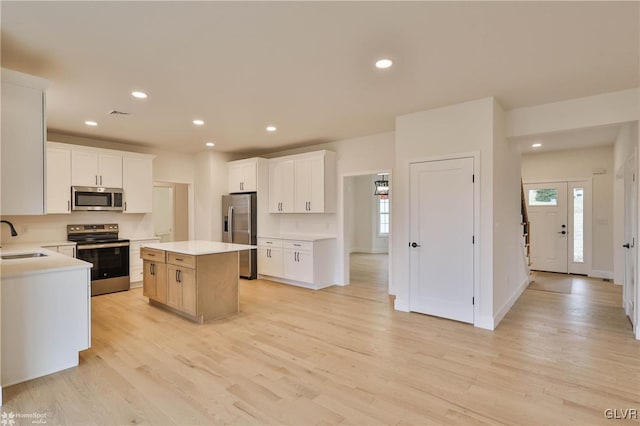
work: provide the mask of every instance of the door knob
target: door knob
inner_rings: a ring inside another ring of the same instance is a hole
[[[412,244],[411,242],[411,247],[416,248],[416,247],[420,247],[420,245],[415,242],[413,242]]]
[[[557,233],[564,235],[567,233],[567,232],[563,230],[563,231]]]
[[[625,243],[627,244],[623,244],[623,248],[625,248],[629,249],[630,247],[630,243]]]

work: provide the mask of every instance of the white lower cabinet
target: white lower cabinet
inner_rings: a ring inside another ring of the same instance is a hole
[[[131,240],[129,249],[130,259],[130,288],[142,287],[144,272],[143,259],[141,259],[140,254],[141,248],[147,244],[151,244],[160,242],[160,238],[149,238],[151,239],[135,240]]]
[[[323,288],[334,284],[335,244],[335,239],[331,238],[310,241],[282,239],[258,238],[258,274],[280,282],[315,289]]]
[[[41,245],[41,247],[49,250],[63,254],[67,256],[75,258],[76,256],[76,243],[70,243],[68,244],[45,244]]]
[[[283,276],[283,263],[282,240],[278,239],[264,238],[258,238],[258,260],[257,258],[258,266],[258,273],[264,275],[279,277]]]

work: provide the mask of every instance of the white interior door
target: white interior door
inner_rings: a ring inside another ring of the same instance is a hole
[[[636,273],[637,269],[637,254],[636,250],[637,230],[637,194],[638,189],[636,175],[637,177],[636,155],[633,155],[627,162],[625,166],[624,187],[625,195],[624,199],[625,203],[624,228],[625,241],[624,245],[625,249],[625,279],[624,283],[625,301],[625,311],[635,328],[637,323],[636,313],[637,289]]]
[[[410,244],[410,310],[469,323],[473,323],[474,267],[473,233],[474,229],[474,186],[473,182],[474,164],[473,158],[413,163],[410,167],[410,233],[412,240]]]
[[[563,273],[568,273],[567,257],[568,253],[568,237],[569,231],[567,217],[567,182],[556,182],[554,183],[528,184],[524,185],[530,226],[530,243],[532,268],[536,270]]]
[[[161,186],[154,186],[153,207],[153,212],[152,217],[154,225],[154,235],[159,238],[161,242],[169,242],[174,240],[173,235],[174,219],[173,190],[171,187]]]

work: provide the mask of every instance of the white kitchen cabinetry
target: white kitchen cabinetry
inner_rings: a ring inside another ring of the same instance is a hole
[[[58,253],[63,254],[69,257],[76,258],[76,243],[55,244],[47,244],[41,245],[41,247]]]
[[[233,161],[227,163],[228,167],[228,192],[232,193],[253,192],[257,191],[258,166],[259,158],[252,158],[248,159]]]
[[[55,144],[47,143],[47,178],[46,183],[47,191],[46,214],[67,214],[71,212],[71,150],[61,147],[57,147]]]
[[[269,169],[269,209],[270,213],[290,213],[294,212],[294,178],[295,174],[294,169],[294,159],[276,159],[270,160]]]
[[[308,153],[270,159],[270,213],[326,213],[335,211],[336,185],[336,176],[335,153],[328,151],[318,151]]]
[[[314,280],[313,243],[305,243],[298,241],[293,241],[285,243],[283,270],[283,278],[313,284]]]
[[[150,238],[148,239],[130,240],[130,288],[141,287],[144,277],[143,260],[140,255],[141,253],[141,248],[148,244],[154,244],[160,242],[160,238]]]
[[[96,150],[72,149],[72,172],[71,177],[73,186],[97,186],[115,188],[122,188],[122,183],[123,179],[122,172],[122,155],[112,153],[100,152]]]
[[[153,209],[153,155],[111,150],[52,142],[47,142],[47,213],[67,213],[71,211],[71,186],[98,186],[118,188],[124,188],[123,213],[151,213]]]
[[[258,272],[262,275],[267,275],[277,277],[283,277],[283,259],[282,240],[274,239],[258,238]]]
[[[258,274],[262,277],[285,283],[313,289],[320,289],[334,284],[335,244],[335,238],[329,238],[306,240],[301,240],[270,238],[258,238]]]
[[[43,215],[45,211],[45,149],[46,133],[45,110],[45,91],[49,84],[46,80],[2,68],[1,99],[1,185],[1,215]]]
[[[124,193],[124,213],[151,213],[153,209],[153,157],[144,155],[146,156],[123,156],[123,176],[122,180]]]
[[[88,349],[91,345],[91,307],[90,264],[77,265],[62,262],[66,267],[50,266],[50,270],[23,270],[11,275],[6,272],[7,268],[3,264],[1,312],[2,342],[1,356],[2,386],[9,386],[79,365],[79,352]],[[54,258],[61,255],[51,255],[48,259],[55,264]]]

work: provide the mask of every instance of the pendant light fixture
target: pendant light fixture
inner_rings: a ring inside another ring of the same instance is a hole
[[[380,180],[376,180],[374,184],[375,188],[374,195],[383,196],[387,196],[389,192],[389,182],[386,178],[387,174],[389,173],[379,173],[377,174],[381,177]]]

